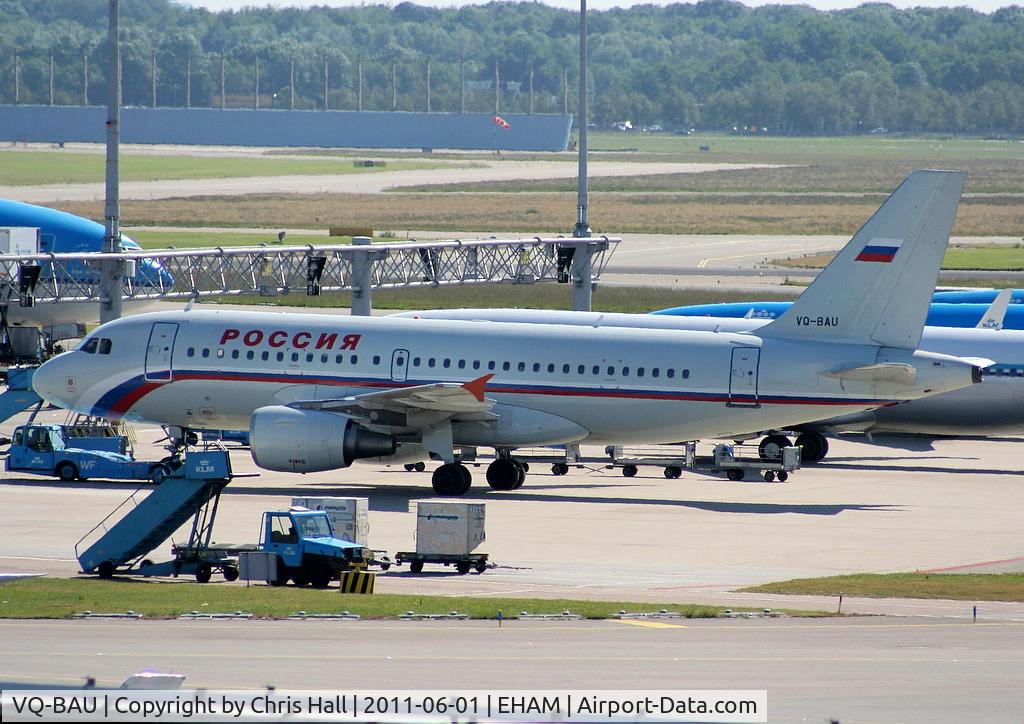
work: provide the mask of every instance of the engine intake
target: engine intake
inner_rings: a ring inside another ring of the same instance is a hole
[[[396,442],[393,436],[372,431],[361,426],[347,415],[313,410],[304,410],[283,406],[267,406],[255,410],[250,419],[250,448],[253,459],[259,467],[269,470],[287,472],[317,472],[347,467],[356,459],[392,455],[396,449]]]

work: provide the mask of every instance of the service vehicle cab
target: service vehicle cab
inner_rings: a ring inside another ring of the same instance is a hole
[[[15,429],[5,463],[6,472],[27,473],[52,476],[66,482],[96,478],[123,480],[147,480],[160,483],[169,471],[164,464],[137,461],[130,455],[124,436],[102,437],[77,437],[69,435],[66,426],[51,424],[28,424]]]

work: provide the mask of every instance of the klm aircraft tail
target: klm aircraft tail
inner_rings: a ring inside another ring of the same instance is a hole
[[[912,349],[918,345],[957,210],[965,176],[964,172],[923,170],[912,172],[787,311],[771,323],[757,330],[757,336],[851,342]]]

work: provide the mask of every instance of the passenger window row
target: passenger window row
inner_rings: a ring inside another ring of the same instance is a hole
[[[599,376],[603,371],[606,376],[661,378],[675,379],[677,375],[682,379],[689,379],[690,369],[660,368],[592,365],[590,369],[590,375]],[[424,366],[430,369],[440,367],[444,369],[463,369],[481,370],[485,366],[481,360],[424,358],[417,356],[411,359],[411,366],[417,368]],[[293,362],[313,363],[318,359],[321,364],[329,364],[331,355],[321,354],[277,351],[273,357],[280,363],[288,359]],[[549,374],[554,374],[559,370],[564,376],[573,373],[573,365],[566,363],[561,364],[533,362],[529,364],[529,369],[536,374],[544,370]],[[575,375],[586,375],[588,369],[587,365],[580,364],[575,367]],[[528,363],[520,360],[515,366],[517,372],[527,372]],[[491,360],[486,363],[487,371],[497,371],[499,361]],[[512,361],[500,362],[500,369],[507,372],[512,370]],[[335,354],[333,363],[340,365],[346,360],[343,354]],[[271,357],[270,351],[262,351],[259,358],[263,361],[269,361]],[[255,360],[255,350],[247,350],[244,357],[248,360]],[[349,364],[358,364],[358,355],[350,354],[347,360]],[[197,348],[189,347],[186,352],[187,357],[196,357]],[[202,358],[209,358],[210,348],[204,348],[198,352]],[[236,349],[231,351],[231,358],[237,360],[241,358],[241,351]],[[371,363],[378,367],[382,360],[380,355],[374,355]],[[404,366],[405,359],[397,356],[395,363],[398,368]],[[217,357],[224,357],[224,349],[217,349]]]

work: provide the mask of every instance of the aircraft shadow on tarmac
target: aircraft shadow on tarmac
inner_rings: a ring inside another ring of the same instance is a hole
[[[714,512],[758,514],[792,514],[830,516],[849,511],[901,511],[903,506],[887,504],[812,504],[685,500],[681,499],[608,496],[581,496],[546,494],[544,490],[596,489],[643,483],[644,478],[638,477],[627,483],[622,479],[609,479],[607,484],[591,483],[529,486],[514,492],[493,491],[482,487],[475,488],[464,499],[468,501],[506,500],[530,502],[632,505],[648,505],[696,509]],[[304,484],[300,486],[248,487],[235,484],[225,488],[223,495],[243,495],[287,497],[368,497],[370,510],[386,512],[410,512],[412,500],[433,498],[433,492],[426,486],[408,486]],[[140,487],[135,483],[91,481],[68,483],[30,479],[10,479],[2,481],[5,485],[28,486],[68,489],[116,490],[130,494]],[[154,486],[142,486],[144,492]]]
[[[870,471],[877,471],[895,473],[932,473],[955,474],[1002,475],[1020,476],[1023,472],[1019,470],[996,469],[986,468],[960,468],[929,465],[901,465],[897,466],[880,464],[843,463],[832,460],[826,465],[821,466],[821,469],[832,468],[836,469]],[[893,458],[884,458],[889,461]],[[862,457],[855,460],[863,460]]]
[[[501,500],[531,502],[630,505],[648,505],[698,509],[714,512],[760,514],[780,514],[791,513],[807,515],[832,516],[847,511],[901,511],[903,506],[884,504],[814,504],[684,500],[680,499],[609,496],[588,497],[545,494],[541,491],[547,486],[533,486],[510,492],[493,491],[482,488],[471,491],[464,499],[468,502],[486,502],[490,500]],[[370,510],[390,512],[407,512],[411,509],[410,501],[433,497],[431,491],[422,487],[372,486],[326,486],[259,488],[232,486],[225,489],[224,494],[249,495],[332,497],[368,497]],[[584,487],[570,484],[547,487],[561,490]],[[600,486],[588,485],[591,489]]]

